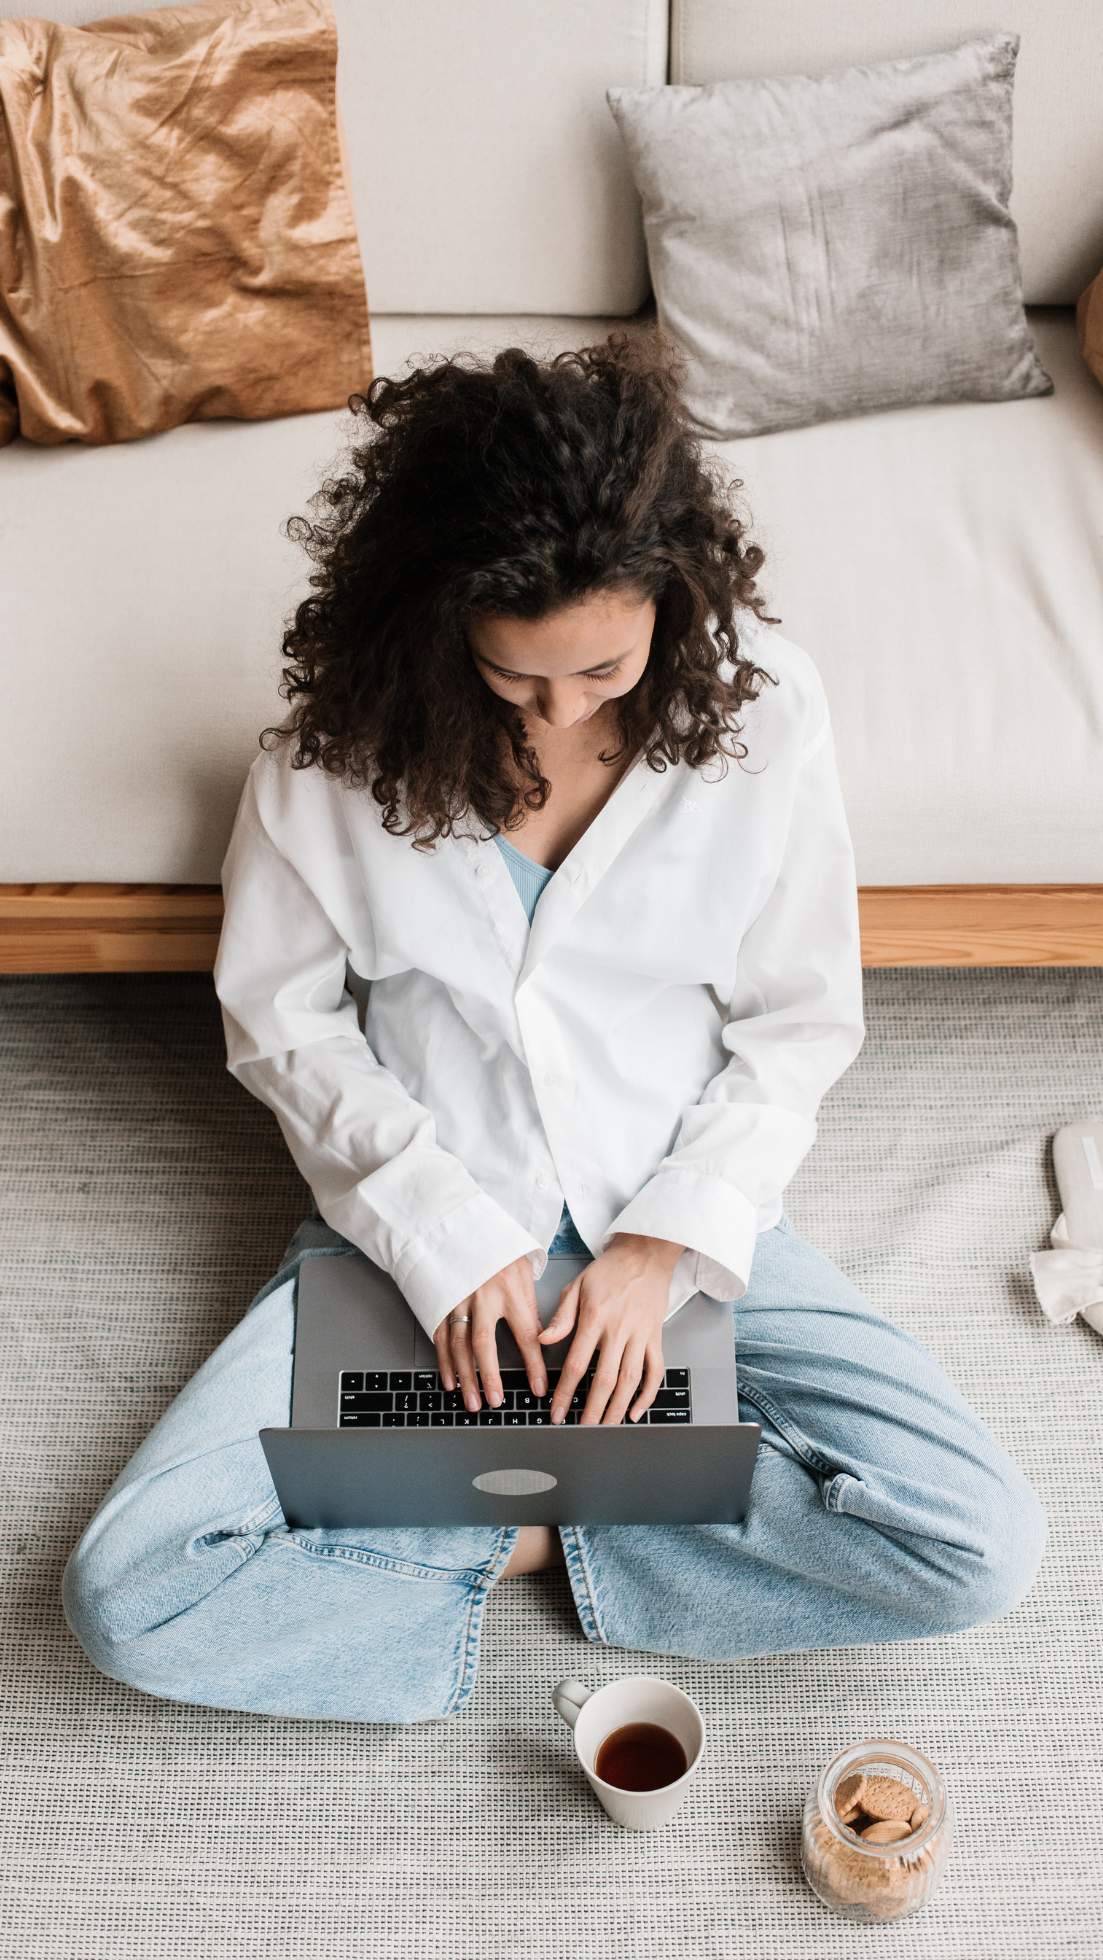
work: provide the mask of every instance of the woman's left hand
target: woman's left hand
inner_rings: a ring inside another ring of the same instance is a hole
[[[618,1233],[606,1250],[563,1290],[555,1316],[539,1338],[545,1346],[563,1340],[577,1321],[577,1331],[566,1358],[552,1399],[552,1424],[563,1423],[575,1390],[596,1351],[600,1350],[592,1388],[579,1421],[584,1425],[619,1424],[627,1411],[635,1422],[650,1405],[663,1380],[662,1326],[668,1311],[670,1278],[685,1248],[665,1240]]]

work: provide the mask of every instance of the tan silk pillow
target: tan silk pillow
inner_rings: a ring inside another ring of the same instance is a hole
[[[339,406],[372,379],[368,307],[352,208],[339,153],[335,90],[337,35],[328,0],[207,0],[200,4],[99,21],[81,29],[33,19],[0,22],[0,444],[21,434],[38,443],[114,443],[204,418],[271,418]]]

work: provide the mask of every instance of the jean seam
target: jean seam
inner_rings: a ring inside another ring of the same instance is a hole
[[[774,1425],[803,1463],[819,1473],[827,1475],[838,1474],[838,1468],[816,1450],[799,1429],[794,1427],[768,1394],[760,1389],[753,1390],[748,1387],[744,1377],[739,1376],[739,1395],[770,1418]]]
[[[235,1537],[258,1532],[265,1532],[268,1526],[276,1519],[282,1519],[282,1511],[277,1494],[273,1495],[255,1512],[235,1529]]]
[[[840,1515],[848,1515],[841,1510],[840,1500],[843,1485],[855,1481],[845,1472],[837,1472],[831,1482],[822,1488],[822,1499],[825,1509]]]
[[[498,1567],[505,1567],[516,1545],[518,1534],[517,1527],[503,1527],[497,1551],[471,1590],[463,1639],[463,1652],[455,1692],[443,1711],[445,1717],[455,1714],[473,1689],[477,1673],[481,1642],[482,1623],[490,1590],[500,1574]]]
[[[424,1566],[351,1547],[335,1545],[314,1546],[305,1541],[294,1532],[288,1532],[286,1542],[300,1552],[312,1558],[342,1561],[370,1569],[388,1571],[407,1577],[432,1583],[460,1584],[478,1589],[485,1587],[486,1577],[484,1568],[440,1568]]]
[[[560,1527],[560,1535],[573,1596],[585,1637],[592,1642],[608,1644],[601,1622],[598,1606],[596,1588],[591,1579],[579,1527]]]

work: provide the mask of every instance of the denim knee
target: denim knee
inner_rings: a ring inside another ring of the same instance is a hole
[[[1046,1545],[1047,1523],[1040,1502],[1025,1479],[1017,1478],[1015,1484],[987,1497],[978,1508],[977,1522],[981,1553],[957,1564],[951,1588],[954,1630],[964,1630],[996,1619],[1011,1611],[1027,1595],[1040,1567]]]
[[[93,1569],[95,1561],[88,1554],[87,1534],[73,1550],[65,1568],[62,1581],[62,1603],[66,1620],[72,1633],[88,1657],[100,1672],[133,1686],[144,1686],[143,1682],[136,1678],[140,1638],[123,1636],[108,1588],[96,1583]]]

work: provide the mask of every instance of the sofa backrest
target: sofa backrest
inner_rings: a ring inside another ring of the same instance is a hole
[[[668,50],[668,0],[332,0],[340,35],[339,79],[370,303],[377,312],[625,315],[642,305],[649,288],[640,208],[626,155],[604,98],[606,89],[631,78],[634,86],[665,82]]]
[[[639,208],[623,148],[604,99],[607,86],[661,83],[667,76],[668,0],[332,0],[339,31],[339,78],[370,303],[375,313],[619,315],[633,312],[646,297],[648,283]],[[670,77],[688,83],[825,69],[941,50],[1004,27],[1022,35],[1016,84],[1013,211],[1019,224],[1026,298],[1033,303],[1071,304],[1103,263],[1103,0],[670,0]],[[0,0],[0,12],[81,23],[127,10],[125,0]]]
[[[777,74],[810,73],[948,49],[1005,28],[1022,36],[1015,84],[1012,209],[1019,230],[1025,298],[1035,304],[1072,304],[1103,264],[1103,5],[1100,0],[672,0],[671,80],[693,84]]]

